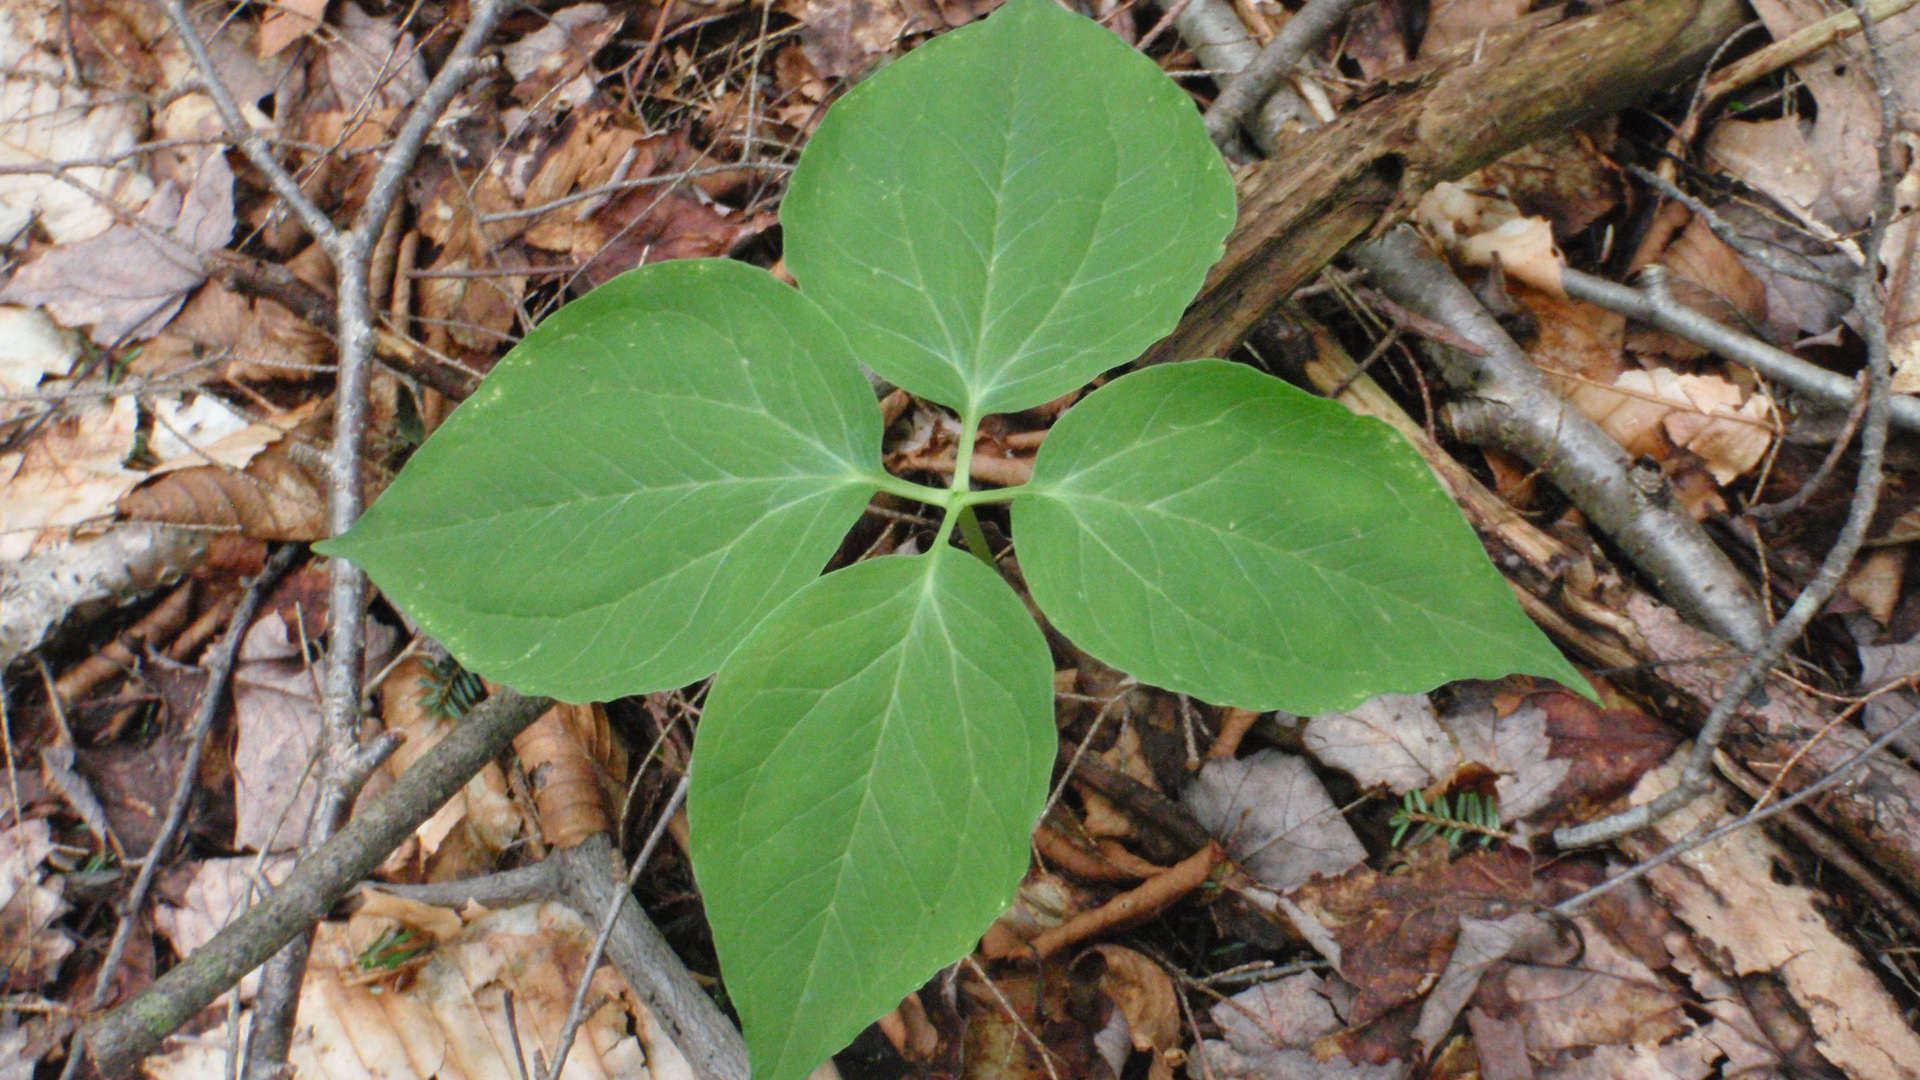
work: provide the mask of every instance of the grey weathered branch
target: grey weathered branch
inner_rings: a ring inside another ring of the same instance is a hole
[[[170,526],[133,524],[116,528],[97,538],[76,541],[0,567],[0,676],[19,658],[44,644],[65,623],[127,602],[127,597],[145,594],[188,574],[204,558],[209,538],[207,533]]]
[[[481,704],[389,788],[318,849],[303,858],[283,884],[133,999],[100,1019],[87,1033],[88,1052],[101,1073],[109,1078],[127,1075],[172,1032],[296,937],[302,936],[474,775],[509,746],[514,736],[552,705],[551,700],[502,690]]]
[[[1697,75],[1723,40],[1741,27],[1747,16],[1743,0],[1623,0],[1584,17],[1566,18],[1557,10],[1526,17],[1469,42],[1402,68],[1380,82],[1376,95],[1321,129],[1288,140],[1274,157],[1240,175],[1240,217],[1222,260],[1210,271],[1201,293],[1173,333],[1148,351],[1146,364],[1229,354],[1270,311],[1350,244],[1390,222],[1438,181],[1455,180],[1548,134],[1571,129]]]
[[[1689,617],[1745,649],[1759,646],[1768,637],[1764,614],[1746,580],[1672,496],[1662,475],[1642,476],[1627,453],[1550,386],[1474,294],[1406,227],[1353,248],[1349,255],[1392,300],[1455,331],[1480,349],[1480,356],[1449,345],[1431,344],[1427,352],[1449,384],[1471,398],[1449,409],[1457,432],[1471,442],[1495,445],[1521,457],[1543,472],[1652,582],[1656,591]]]
[[[1859,388],[1855,379],[1819,367],[1747,335],[1738,332],[1678,302],[1670,293],[1665,268],[1655,266],[1643,271],[1637,288],[1618,284],[1573,269],[1565,270],[1563,279],[1567,294],[1668,332],[1750,368],[1784,386],[1835,409],[1846,410]],[[1896,395],[1890,401],[1891,423],[1904,431],[1920,434],[1920,399]]]
[[[556,850],[540,863],[472,879],[421,885],[377,885],[380,891],[434,906],[458,908],[470,902],[498,908],[555,896],[592,925],[613,905],[620,909],[606,943],[606,956],[661,1023],[667,1035],[704,1080],[746,1080],[746,1052],[738,1027],[722,1012],[641,908],[619,871],[618,858],[607,835],[602,832],[571,848]]]
[[[1896,211],[1896,189],[1901,177],[1892,146],[1898,128],[1894,86],[1880,44],[1875,20],[1865,0],[1856,0],[1879,94],[1881,132],[1876,144],[1879,178],[1875,210],[1865,246],[1866,259],[1853,278],[1853,293],[1867,355],[1866,410],[1861,429],[1857,477],[1845,524],[1814,575],[1770,633],[1764,644],[1742,667],[1707,715],[1679,783],[1652,801],[1594,822],[1555,831],[1554,842],[1563,849],[1607,842],[1647,827],[1698,797],[1709,786],[1712,757],[1738,711],[1838,588],[1864,542],[1882,491],[1886,442],[1891,418],[1891,359],[1879,273],[1879,255]]]
[[[1275,149],[1275,126],[1262,115],[1262,121],[1247,126],[1247,117],[1272,96],[1281,83],[1293,71],[1310,48],[1342,21],[1358,0],[1309,0],[1253,59],[1227,80],[1205,116],[1206,126],[1215,143],[1225,149],[1236,143],[1243,124],[1264,154]]]

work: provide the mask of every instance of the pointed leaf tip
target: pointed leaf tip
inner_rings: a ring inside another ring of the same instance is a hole
[[[419,449],[400,476],[351,531],[319,548],[361,564],[385,593],[470,668],[520,689],[573,701],[600,700],[681,685],[709,674],[762,615],[817,575],[868,502],[879,467],[880,413],[842,335],[810,301],[757,268],[721,259],[661,263],[622,275],[551,316],[506,356],[473,396]]]
[[[757,1080],[798,1080],[943,967],[962,957],[1008,904],[1029,863],[1029,835],[1045,801],[1055,750],[1050,651],[1019,597],[997,575],[966,553],[945,547],[925,556],[889,556],[863,562],[816,580],[768,616],[721,668],[699,724],[689,805],[694,865],[731,999],[741,1014]]]
[[[1218,361],[1194,361],[1131,373],[1088,396],[1054,426],[1036,460],[1032,492],[1013,504],[1014,532],[1033,597],[1057,628],[1089,653],[1145,681],[1222,705],[1310,714],[1339,711],[1380,693],[1420,693],[1448,681],[1524,672],[1586,690],[1585,682],[1521,610],[1469,526],[1418,455],[1391,429],[1250,368]]]

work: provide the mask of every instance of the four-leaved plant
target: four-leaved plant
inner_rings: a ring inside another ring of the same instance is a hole
[[[870,78],[832,107],[803,154],[782,207],[787,259],[799,291],[742,262],[675,261],[627,273],[555,313],[511,351],[352,531],[322,549],[361,564],[388,595],[472,669],[521,689],[579,702],[678,687],[717,671],[698,731],[690,799],[694,864],[732,1000],[761,1080],[797,1079],[976,941],[1021,881],[1055,756],[1050,649],[1019,596],[989,565],[948,543],[981,502],[1007,502],[1030,594],[1057,629],[1089,653],[1143,681],[1223,705],[1313,714],[1461,678],[1525,671],[1578,685],[1574,672],[1526,618],[1426,466],[1391,430],[1248,368],[1210,360],[1139,370],[1094,391],[1054,425],[1025,487],[970,491],[969,458],[981,416],[1048,403],[1127,362],[1170,330],[1220,252],[1235,211],[1233,186],[1191,103],[1155,65],[1105,29],[1042,0],[1012,0],[989,19],[938,38]],[[952,488],[929,488],[883,470],[881,417],[861,363],[912,393],[957,410],[961,430]],[[819,575],[877,490],[919,499],[945,516],[926,554],[877,558]]]

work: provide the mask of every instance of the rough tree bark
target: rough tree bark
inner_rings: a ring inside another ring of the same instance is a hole
[[[1142,364],[1227,355],[1267,313],[1353,241],[1391,223],[1435,182],[1457,179],[1535,140],[1613,113],[1702,71],[1718,47],[1744,24],[1742,0],[1629,0],[1593,15],[1564,21],[1557,12],[1543,12],[1399,70],[1371,91],[1375,95],[1327,126],[1277,148],[1275,156],[1245,172],[1239,181],[1240,215],[1224,256],[1174,333],[1151,349]]]

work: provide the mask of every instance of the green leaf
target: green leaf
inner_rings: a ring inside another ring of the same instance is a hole
[[[698,728],[689,806],[694,866],[731,997],[742,1018],[756,1080],[786,1080],[803,1076],[944,966],[964,956],[1009,902],[1028,865],[1030,832],[1044,804],[1055,748],[1050,649],[1019,598],[998,576],[966,553],[943,547],[926,556],[876,558],[820,578],[772,613],[722,666]]]
[[[319,549],[360,563],[382,590],[471,669],[524,690],[576,702],[675,687],[709,674],[764,614],[817,575],[862,512],[880,475],[881,415],[842,335],[810,301],[756,268],[718,259],[662,263],[623,275],[562,309],[525,338],[412,459],[399,478],[350,532]]]
[[[868,79],[831,108],[803,155],[782,206],[788,265],[804,289],[840,323],[866,364],[913,393],[977,414],[1023,409],[1049,401],[1132,359],[1171,329],[1216,259],[1236,213],[1232,182],[1191,101],[1150,61],[1100,25],[1041,0],[1011,0],[990,18],[935,39]]]
[[[1471,530],[1420,458],[1390,428],[1248,368],[1213,360],[1140,370],[1093,393],[1055,425],[1038,455],[1032,483],[1013,504],[1014,531],[1032,595],[1054,624],[1082,649],[1146,682],[1225,705],[1312,714],[1343,710],[1377,694],[1421,692],[1448,681],[1526,671],[1581,688],[1585,682],[1523,613]]]

